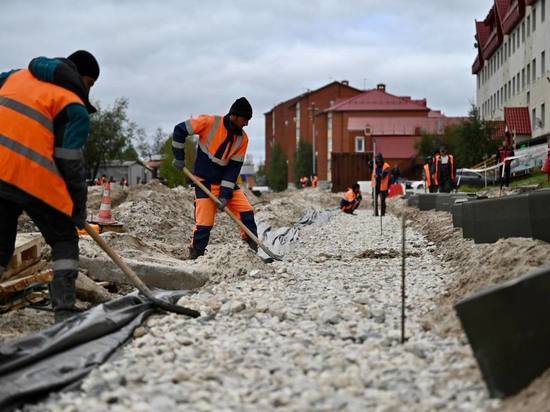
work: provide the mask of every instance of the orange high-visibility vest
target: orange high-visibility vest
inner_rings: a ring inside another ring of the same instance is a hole
[[[385,177],[381,179],[380,187],[380,191],[387,191],[389,187],[390,174],[388,173]],[[371,187],[375,188],[376,184],[376,178],[375,173],[376,169],[376,165],[374,165],[372,174],[371,183]],[[382,167],[382,171],[384,171],[390,168],[390,165],[386,162],[385,162]]]
[[[424,167],[425,179],[426,183],[426,187],[431,187],[431,173],[429,164],[425,164]]]
[[[439,163],[441,159],[441,155],[437,155],[435,159],[435,172],[434,176],[435,184],[439,186]],[[454,162],[454,158],[452,154],[448,154],[450,170],[450,174],[451,180],[455,180]]]
[[[225,167],[231,159],[239,162],[243,162],[248,144],[248,135],[242,130],[242,136],[236,136],[236,142],[222,154],[221,158],[215,157],[216,152],[227,137],[227,131],[223,123],[223,119],[221,116],[205,115],[187,120],[185,123],[189,135],[195,134],[199,134],[199,141],[198,148],[204,152],[212,162]]]
[[[0,90],[0,180],[15,186],[65,214],[71,216],[73,209],[73,203],[64,180],[54,162],[54,118],[68,105],[74,103],[83,104],[82,100],[75,94],[59,86],[38,80],[28,70],[24,69],[10,75]]]

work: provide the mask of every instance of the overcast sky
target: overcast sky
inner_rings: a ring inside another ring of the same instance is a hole
[[[157,126],[171,133],[174,125],[195,114],[225,114],[233,101],[244,95],[252,102],[255,114],[247,129],[251,142],[249,148],[256,162],[264,157],[264,113],[280,102],[335,80],[347,80],[356,88],[371,88],[383,81],[390,93],[428,99],[430,108],[443,110],[446,115],[465,115],[475,95],[475,78],[470,74],[474,57],[474,19],[483,19],[493,2],[486,0],[330,0],[323,1],[289,0],[267,1],[258,0],[208,1],[171,0],[155,1],[128,0],[83,2],[50,0],[46,1],[6,1],[1,6],[0,71],[26,66],[33,56],[65,56],[78,49],[90,50],[97,58],[101,67],[101,75],[91,93],[91,98],[109,106],[118,96],[129,98],[129,116],[152,135]]]

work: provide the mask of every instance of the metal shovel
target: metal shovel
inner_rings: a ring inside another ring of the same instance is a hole
[[[112,260],[123,272],[135,287],[155,305],[167,311],[185,315],[196,318],[200,316],[200,312],[179,305],[173,304],[155,297],[147,286],[110,246],[105,241],[93,228],[90,224],[85,223],[85,230],[94,240],[107,254]]]
[[[246,227],[242,221],[238,218],[226,206],[223,210],[227,213],[234,222],[245,232],[247,236],[251,239],[270,257],[275,260],[282,261],[282,256],[278,255],[273,252],[266,246]],[[184,174],[196,185],[209,196],[209,197],[217,206],[221,206],[221,203],[217,197],[210,192],[202,182],[185,167],[183,169]]]

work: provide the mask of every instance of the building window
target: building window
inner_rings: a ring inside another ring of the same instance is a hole
[[[500,89],[501,103],[501,107],[504,103],[504,89],[502,86]]]
[[[545,52],[544,50],[541,54],[541,77],[544,77],[545,75],[546,70],[545,63]]]
[[[517,92],[518,96],[520,93],[520,73],[518,72],[516,78]]]
[[[541,123],[541,128],[544,128],[545,126],[545,103],[541,104],[541,119],[540,117]]]
[[[536,59],[533,59],[532,62],[532,77],[533,83],[535,82],[537,78],[536,75]]]
[[[526,82],[528,86],[530,83],[530,76],[531,72],[530,68],[530,64],[527,64],[526,75]]]
[[[515,75],[512,79],[512,96],[515,96],[516,90],[516,80]]]
[[[522,39],[522,43],[526,42],[525,41],[525,21],[523,21],[521,27]]]
[[[297,146],[300,140],[300,105],[299,101],[296,105],[295,122],[295,128],[296,132],[295,136],[296,140],[296,144]]]
[[[516,47],[516,35],[515,30],[512,35],[512,53],[515,53]]]
[[[545,19],[545,0],[541,0],[541,23],[544,23]]]
[[[355,139],[355,152],[361,153],[365,152],[365,140],[364,136],[356,136]]]
[[[527,37],[531,36],[530,35],[530,30],[531,26],[530,21],[530,16],[531,15],[527,16],[527,25],[526,23],[527,29]]]
[[[532,32],[534,33],[536,29],[536,7],[533,7],[532,10]]]
[[[526,102],[528,106],[530,103],[530,92],[528,91],[526,95]]]
[[[532,127],[533,131],[535,130],[536,126],[536,108],[533,108],[532,111]]]
[[[517,48],[519,51],[520,45],[520,36],[519,27],[517,30],[517,39],[516,37],[517,43]]]
[[[522,91],[526,90],[525,89],[525,68],[523,68],[521,72],[521,77]]]

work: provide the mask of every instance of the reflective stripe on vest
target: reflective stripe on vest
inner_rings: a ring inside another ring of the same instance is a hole
[[[236,155],[242,145],[244,140],[244,136],[237,136],[234,143],[228,152],[228,149],[221,160],[214,156],[218,148],[225,139],[227,135],[227,131],[224,126],[222,117],[218,116],[213,116],[214,119],[212,124],[206,134],[206,138],[204,142],[199,141],[198,145],[200,150],[207,155],[210,161],[221,166],[226,166],[229,162],[231,160],[242,162],[244,161],[244,157]],[[190,121],[185,121],[186,127],[192,127]],[[217,145],[216,138],[221,141]]]
[[[83,104],[76,94],[60,87],[37,79],[25,68],[10,75],[0,90],[0,165],[0,180],[13,185],[67,215],[72,215],[73,203],[65,182],[55,164],[54,157],[70,159],[78,159],[82,156],[80,150],[54,148],[55,139],[53,131],[53,120],[68,105],[74,103]]]

